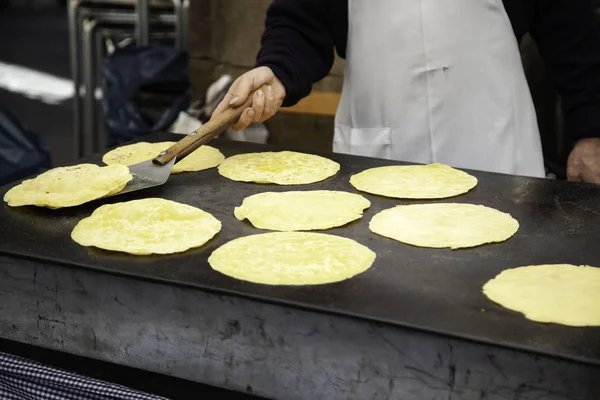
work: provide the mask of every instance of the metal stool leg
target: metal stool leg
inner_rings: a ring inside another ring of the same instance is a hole
[[[149,43],[149,7],[148,0],[136,0],[137,25],[136,29],[137,37],[137,46],[147,46]]]
[[[104,152],[108,147],[108,134],[105,121],[103,105],[103,92],[99,98],[94,97],[95,111],[95,118],[97,122],[96,131],[97,136],[96,145],[96,152]],[[96,87],[102,88],[103,78],[103,69],[105,53],[104,50],[105,45],[104,40],[105,35],[102,29],[97,29],[94,35],[95,58],[94,63],[96,65],[95,72]]]
[[[80,44],[78,32],[79,31],[77,14],[80,3],[79,0],[70,0],[68,6],[68,21],[71,73],[74,87],[73,104],[72,156],[73,160],[77,160],[82,156],[81,141],[81,124],[82,120],[81,116],[82,110],[80,93],[81,79],[81,68],[80,64],[81,56]]]
[[[93,35],[97,25],[97,20],[90,20],[86,19],[83,23],[82,28],[83,71],[83,78],[85,86],[84,109],[84,126],[82,138],[83,140],[83,152],[86,157],[92,155],[95,151],[96,136],[95,111],[95,81],[94,72],[95,68],[94,64]]]
[[[189,10],[190,0],[183,0],[181,10],[181,27],[182,25],[181,31],[182,33],[181,38],[181,49],[187,52],[188,43],[189,21],[188,19],[189,15]]]
[[[183,29],[182,16],[181,12],[182,4],[181,0],[173,0],[174,10],[174,14],[176,19],[175,30],[175,47],[182,50],[182,39]]]

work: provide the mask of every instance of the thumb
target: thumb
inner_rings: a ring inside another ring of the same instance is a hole
[[[230,89],[226,99],[228,101],[228,105],[235,107],[243,104],[251,93],[260,87],[272,81],[274,75],[270,69],[266,67],[259,67],[248,72],[243,75],[234,83]]]
[[[572,167],[568,166],[567,169],[567,180],[573,182],[581,182],[582,180],[581,173],[579,169],[575,169]]]
[[[573,155],[569,159],[567,163],[567,180],[570,181],[574,182],[578,182],[582,181],[582,169],[581,162],[574,160],[573,159]]]

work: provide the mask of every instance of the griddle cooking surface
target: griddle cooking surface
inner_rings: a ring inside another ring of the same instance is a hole
[[[600,187],[485,173],[473,173],[480,181],[471,193],[442,202],[466,202],[486,205],[509,213],[520,222],[520,230],[508,242],[461,250],[438,250],[413,247],[370,233],[367,223],[375,213],[395,205],[412,203],[364,194],[373,204],[361,221],[326,232],[354,239],[377,252],[377,259],[370,270],[345,282],[319,286],[289,287],[270,287],[235,280],[212,270],[206,260],[214,249],[234,238],[264,232],[234,218],[233,210],[246,196],[265,191],[330,189],[357,192],[349,183],[350,175],[368,168],[394,163],[375,159],[338,155],[327,155],[341,164],[341,171],[334,177],[316,184],[286,187],[235,182],[219,176],[216,169],[173,175],[164,186],[114,197],[70,209],[50,210],[33,207],[11,208],[4,204],[0,207],[0,252],[9,255],[93,269],[237,294],[263,300],[416,328],[428,331],[577,360],[600,364],[600,328],[574,328],[528,321],[520,314],[506,310],[488,300],[481,292],[482,285],[505,269],[531,264],[558,263],[600,265]],[[205,246],[179,255],[142,257],[111,253],[79,246],[70,239],[70,232],[80,219],[87,216],[101,204],[118,202],[145,197],[162,197],[198,207],[212,214],[224,223],[222,231]],[[213,144],[227,156],[249,151],[267,151],[269,147],[216,140]],[[169,135],[161,134],[144,139],[150,141],[175,140]],[[9,187],[0,190],[2,197]]]

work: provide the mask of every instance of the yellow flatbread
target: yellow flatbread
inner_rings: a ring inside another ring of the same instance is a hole
[[[91,164],[81,164],[73,166],[55,168],[45,172],[32,179],[26,180],[9,190],[4,197],[4,201],[13,207],[31,205],[55,209],[80,205],[121,191],[132,178],[128,168],[121,165],[106,166],[102,167]]]
[[[221,223],[210,214],[191,206],[159,198],[149,198],[108,205],[104,205],[95,210],[91,216],[80,221],[73,230],[71,236],[74,241],[83,246],[91,246],[107,250],[123,252],[137,255],[160,254],[171,254],[202,246],[217,234],[221,228]]]
[[[538,265],[521,267],[504,271],[483,286],[483,293],[491,300],[508,309],[523,313],[527,319],[534,321],[580,327],[587,326],[600,326],[600,268],[585,266],[579,266],[564,264],[555,264],[551,265]]]
[[[294,185],[316,183],[336,174],[340,168],[339,164],[324,157],[289,151],[276,152],[251,153],[236,155],[228,158],[218,166],[218,170],[221,175],[232,180],[245,182],[270,183],[281,185]]]
[[[102,160],[106,165],[118,164],[130,166],[139,163],[152,159],[160,153],[172,146],[176,142],[163,142],[155,143],[140,142],[119,147],[108,152],[103,156]],[[194,172],[216,167],[226,158],[218,149],[205,145],[196,150],[179,162],[174,165],[171,173],[174,174],[185,172]]]
[[[341,226],[361,218],[364,210],[370,206],[370,201],[359,195],[351,193],[336,191],[318,190],[320,191],[294,191],[278,193],[274,192],[261,193],[245,198],[241,206],[235,208],[234,213],[237,219],[241,220],[248,219],[256,228],[283,231],[320,230]]]
[[[451,197],[466,193],[477,185],[477,179],[467,173],[442,164],[430,164],[428,165],[392,166],[379,167],[366,170],[352,176],[349,182],[358,190],[373,194],[389,197],[411,199],[438,199]]]
[[[244,237],[230,241],[213,252],[208,261],[213,269],[236,279],[268,285],[313,285],[337,282],[348,279],[367,270],[373,264],[376,254],[366,247],[350,239],[320,233],[298,232],[274,232]]]
[[[419,204],[400,206],[385,210],[375,215],[370,222],[369,229],[375,233],[408,244],[421,247],[458,249],[477,246],[489,243],[505,241],[516,233],[519,227],[518,222],[508,214],[485,206],[469,204],[442,203],[438,204]]]

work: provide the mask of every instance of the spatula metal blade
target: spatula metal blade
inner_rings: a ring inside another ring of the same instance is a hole
[[[112,196],[149,188],[162,185],[167,181],[170,175],[176,160],[175,158],[164,165],[157,164],[150,160],[130,166],[129,167],[130,172],[133,176],[133,178],[122,191],[121,191],[110,196]]]

